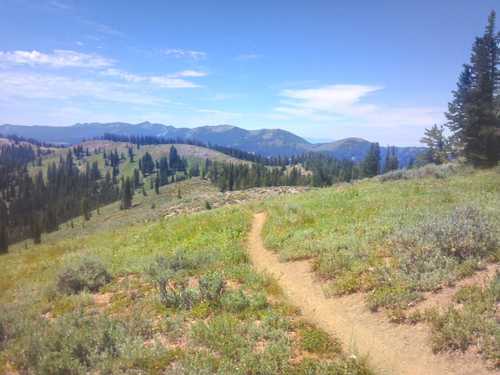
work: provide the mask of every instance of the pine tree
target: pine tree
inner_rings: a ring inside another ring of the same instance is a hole
[[[393,170],[397,170],[399,167],[399,160],[397,156],[397,152],[396,147],[388,147],[386,151],[386,155],[384,163],[384,173],[386,173]]]
[[[500,60],[500,33],[495,32],[496,13],[492,11],[488,19],[488,23],[484,35],[475,39],[469,65],[464,65],[464,69],[458,80],[457,88],[453,93],[453,100],[449,105],[447,116],[448,121],[447,125],[453,133],[453,144],[457,147],[459,152],[464,155],[466,159],[475,165],[483,165],[488,166],[495,165],[500,159],[500,113],[499,108],[500,72],[499,68]]]
[[[448,162],[449,148],[449,142],[446,137],[444,133],[444,126],[439,126],[435,124],[435,125],[430,128],[425,130],[424,136],[420,141],[426,145],[428,149],[425,155],[425,159],[428,163],[441,164]]]
[[[380,164],[380,147],[378,143],[372,143],[369,150],[362,163],[362,171],[363,177],[372,177],[378,175],[380,170],[379,168]]]
[[[41,242],[41,236],[42,230],[41,225],[41,221],[38,215],[35,215],[32,219],[32,223],[31,227],[32,233],[32,237],[35,245],[36,244],[40,244]]]
[[[1,198],[0,200],[0,253],[6,253],[8,250],[9,243],[8,236],[8,232],[7,230],[9,222],[7,205],[5,203]]]
[[[159,192],[160,184],[160,180],[158,176],[155,178],[154,185],[155,192],[157,195],[161,192]]]
[[[81,214],[83,217],[85,221],[86,221],[90,220],[91,216],[91,210],[89,201],[87,197],[83,197],[81,201]]]
[[[128,209],[132,206],[133,194],[132,183],[130,177],[128,177],[123,181],[122,188],[121,209]]]

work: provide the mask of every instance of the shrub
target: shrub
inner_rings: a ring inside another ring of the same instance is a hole
[[[250,299],[245,295],[241,289],[237,291],[229,292],[224,294],[221,301],[224,310],[231,312],[240,312],[250,307]]]
[[[221,274],[214,272],[215,273],[210,273],[200,278],[199,282],[199,286],[201,298],[209,302],[214,303],[218,303],[223,294],[225,290],[225,282]]]
[[[167,307],[179,308],[187,310],[191,309],[195,305],[201,300],[200,296],[199,291],[193,288],[189,288],[187,285],[187,282],[183,281],[174,282],[169,280],[163,280],[158,283],[158,287],[159,289],[161,302]]]
[[[407,288],[407,287],[396,285],[385,285],[371,291],[367,297],[367,303],[370,310],[377,311],[379,307],[388,307],[394,309],[402,309],[407,308],[410,303],[421,298],[420,294]]]
[[[86,291],[95,292],[111,281],[111,276],[99,258],[91,256],[69,261],[61,270],[57,276],[57,289],[61,292],[67,294],[74,294],[86,290]]]
[[[497,233],[487,218],[477,207],[459,207],[446,216],[433,218],[412,227],[404,228],[395,233],[389,241],[389,245],[396,260],[396,266],[399,277],[405,281],[413,290],[433,290],[460,277],[469,274],[480,266],[480,260],[495,254],[498,246]]]
[[[110,361],[120,356],[122,351],[121,347],[125,337],[124,327],[116,322],[103,317],[87,317],[79,313],[75,313],[63,317],[52,323],[45,321],[34,322],[33,331],[30,335],[26,335],[22,344],[23,350],[15,359],[19,367],[32,373],[43,374],[85,374],[95,370],[98,366],[102,368],[110,365]]]

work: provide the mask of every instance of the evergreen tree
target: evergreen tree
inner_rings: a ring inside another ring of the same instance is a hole
[[[130,177],[125,177],[127,178],[123,181],[122,188],[122,192],[121,209],[129,209],[132,205],[133,196],[133,192],[132,185]]]
[[[428,148],[425,155],[423,156],[427,162],[431,163],[440,164],[446,163],[448,161],[449,147],[449,143],[444,133],[444,126],[435,125],[430,128],[425,130],[424,136],[421,140]]]
[[[83,197],[81,201],[81,214],[83,217],[85,221],[86,221],[90,220],[91,216],[91,210],[89,201],[87,197]]]
[[[41,242],[41,236],[42,230],[41,225],[41,221],[38,215],[35,215],[32,219],[32,237],[35,245],[36,244],[40,244]]]
[[[397,170],[399,167],[399,161],[398,159],[396,147],[388,147],[386,153],[386,155],[384,163],[384,173],[386,173],[393,170]]]
[[[362,171],[363,177],[372,177],[378,175],[380,170],[380,147],[378,143],[372,143],[369,150],[362,163]]]
[[[0,253],[6,253],[8,250],[9,242],[8,237],[8,233],[7,229],[9,224],[8,211],[7,206],[4,201],[5,200],[0,199]]]
[[[160,184],[160,180],[158,176],[157,176],[154,181],[154,185],[155,193],[157,194],[161,193],[159,192]]]
[[[500,159],[500,125],[499,106],[500,72],[499,68],[500,60],[500,33],[495,32],[496,13],[492,11],[488,19],[488,23],[484,35],[475,39],[469,65],[465,65],[457,85],[457,89],[453,93],[453,100],[449,105],[449,110],[447,114],[448,121],[447,125],[453,133],[453,144],[458,145],[460,151],[466,159],[476,165],[495,165]]]

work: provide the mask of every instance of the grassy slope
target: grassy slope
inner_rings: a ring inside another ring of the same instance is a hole
[[[135,161],[131,163],[128,159],[128,144],[122,142],[100,141],[88,141],[82,143],[84,150],[88,148],[91,153],[91,155],[82,159],[79,165],[83,167],[86,160],[90,163],[97,160],[101,171],[105,171],[104,161],[101,154],[97,155],[93,155],[93,151],[98,148],[103,149],[109,152],[117,150],[120,155],[122,152],[127,159],[120,164],[120,172],[127,176],[132,176],[134,168],[138,168],[138,160],[148,151],[154,159],[158,159],[162,156],[168,156],[170,149],[172,145],[168,144],[162,145],[153,145],[141,146],[139,150],[134,146]],[[244,163],[244,161],[231,157],[220,152],[203,147],[183,144],[174,144],[179,154],[189,160],[200,160],[209,159],[215,161],[224,161],[236,163]],[[40,167],[31,167],[30,172],[33,176],[41,169],[46,172],[48,165],[53,162],[58,162],[60,156],[65,156],[68,149],[63,148],[61,149],[54,149],[53,153],[43,158],[43,165]]]
[[[5,312],[0,315],[0,332],[2,319],[6,319],[10,337],[0,355],[0,365],[15,368],[29,367],[33,373],[49,373],[55,367],[77,369],[72,361],[77,355],[58,351],[57,342],[62,339],[58,332],[72,330],[72,335],[64,337],[66,348],[76,344],[73,340],[89,345],[111,323],[99,323],[103,317],[119,323],[120,330],[111,331],[106,343],[116,340],[121,344],[117,354],[91,363],[90,370],[105,366],[115,374],[134,370],[140,373],[161,373],[167,367],[175,373],[260,373],[264,374],[289,373],[305,374],[318,369],[350,373],[369,373],[354,360],[343,357],[337,344],[326,337],[323,333],[301,321],[294,310],[287,305],[276,286],[269,280],[255,273],[249,265],[244,246],[252,212],[243,206],[238,208],[222,209],[109,231],[100,231],[91,235],[54,241],[1,256],[0,269],[0,303]],[[158,293],[144,271],[159,254],[170,258],[178,250],[196,261],[198,265],[188,270],[187,280],[194,281],[212,271],[222,273],[227,284],[227,302],[214,306],[202,302],[189,309],[166,307],[159,302]],[[63,264],[90,255],[98,255],[113,275],[113,280],[98,294],[65,295],[54,290],[56,275]],[[92,329],[93,337],[84,336],[87,329]]]
[[[428,178],[381,182],[374,180],[366,180],[354,184],[318,190],[300,195],[278,199],[268,202],[269,219],[264,231],[266,245],[276,250],[284,261],[312,257],[316,272],[325,280],[325,290],[332,295],[366,292],[366,300],[372,310],[385,306],[390,317],[401,321],[428,319],[434,328],[435,350],[459,349],[465,350],[471,345],[479,345],[477,349],[497,367],[500,363],[499,342],[500,326],[495,317],[496,304],[495,297],[481,303],[480,314],[477,310],[462,310],[461,304],[449,306],[451,310],[442,316],[434,311],[428,316],[407,316],[405,310],[423,296],[422,291],[434,290],[474,273],[488,262],[498,263],[500,256],[500,248],[490,250],[489,256],[458,261],[449,257],[442,257],[427,261],[417,258],[410,261],[410,266],[419,260],[427,268],[414,268],[407,275],[398,267],[403,261],[394,249],[402,235],[414,236],[419,233],[420,224],[432,219],[439,222],[457,207],[472,206],[478,208],[490,223],[488,236],[498,237],[500,229],[500,173],[496,170],[474,172],[465,170],[448,178]],[[473,231],[480,227],[476,220],[470,223]],[[498,290],[499,277],[489,287]],[[481,323],[472,324],[476,319],[482,313]],[[454,222],[448,223],[453,231]],[[497,303],[500,298],[497,291]]]

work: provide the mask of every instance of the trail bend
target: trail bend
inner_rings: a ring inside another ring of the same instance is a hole
[[[478,356],[471,353],[466,353],[462,355],[434,354],[431,349],[428,327],[424,324],[408,325],[390,323],[382,313],[372,313],[366,308],[361,295],[355,295],[338,298],[326,298],[319,283],[315,278],[309,261],[280,262],[277,255],[265,248],[262,238],[262,230],[266,220],[266,213],[256,213],[248,239],[248,248],[250,259],[257,270],[266,273],[276,279],[290,303],[300,309],[304,318],[340,340],[348,354],[367,356],[370,364],[378,374],[403,375],[492,375],[496,372],[488,370]]]

